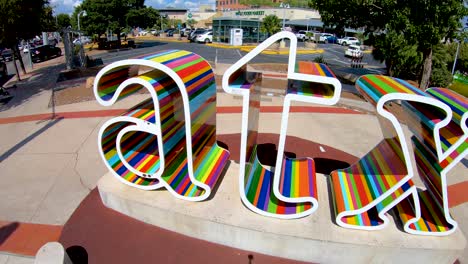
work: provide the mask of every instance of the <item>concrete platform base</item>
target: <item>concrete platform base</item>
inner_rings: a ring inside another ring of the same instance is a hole
[[[382,231],[361,231],[344,229],[333,223],[330,208],[326,176],[318,173],[319,209],[312,215],[301,219],[291,220],[272,219],[255,214],[244,207],[238,195],[238,164],[231,162],[224,178],[210,201],[194,203],[176,199],[165,190],[151,191],[144,191],[129,187],[121,183],[109,173],[103,176],[97,185],[103,202],[106,206],[124,214],[150,224],[189,236],[232,247],[284,258],[321,263],[404,263],[410,261],[414,263],[454,263],[464,250],[466,241],[460,230],[447,237],[425,237],[406,234],[398,229],[393,222]]]

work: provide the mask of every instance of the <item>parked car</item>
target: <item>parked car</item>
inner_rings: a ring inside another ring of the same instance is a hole
[[[203,28],[198,28],[193,31],[192,31],[188,37],[188,39],[190,42],[194,42],[196,37],[197,36],[206,32],[207,30]]]
[[[211,43],[213,38],[213,33],[212,31],[208,31],[204,33],[196,36],[196,40],[195,41],[200,43],[204,42],[205,43]]]
[[[90,37],[86,36],[81,36],[81,38],[76,38],[73,42],[73,44],[78,45],[84,45],[88,44],[92,42]],[[54,44],[53,46],[55,46]]]
[[[346,37],[338,39],[338,44],[343,45],[360,45],[359,40],[357,38],[353,37]]]
[[[13,54],[11,49],[6,49],[1,52],[1,55],[4,61],[12,61],[13,57]]]
[[[52,57],[56,57],[61,56],[62,52],[60,48],[52,46],[53,45],[41,45],[43,46],[38,46],[30,50],[31,54],[31,57],[34,63],[35,62],[47,60]]]
[[[31,44],[27,44],[23,46],[23,52],[24,54],[29,53],[30,49],[34,47],[35,46],[29,45]]]
[[[335,44],[333,43],[338,43],[337,40],[338,42],[338,38],[335,36],[330,36],[326,38],[325,43],[331,43]]]
[[[300,30],[295,34],[298,40],[300,41],[304,41],[308,39],[307,33],[309,32],[312,33],[314,32],[304,30]]]
[[[328,38],[331,37],[335,36],[334,35],[330,33],[321,33],[320,36],[319,42],[326,43]]]
[[[182,38],[184,36],[189,36],[189,35],[191,31],[191,29],[189,28],[185,28],[181,30],[181,34]]]
[[[148,33],[149,32],[145,30],[141,30],[140,32],[139,30],[139,35],[142,36],[146,36]]]
[[[3,79],[9,76],[8,75],[7,67],[4,61],[0,61],[0,79]]]
[[[361,50],[360,46],[356,45],[349,45],[349,46],[345,51],[345,56],[355,58],[359,58],[363,56],[362,50]]]
[[[166,36],[169,37],[173,37],[174,33],[175,33],[175,29],[170,29],[170,30],[166,32]]]

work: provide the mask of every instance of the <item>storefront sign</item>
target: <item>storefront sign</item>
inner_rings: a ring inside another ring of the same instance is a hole
[[[239,11],[235,13],[237,17],[238,16],[246,16],[257,15],[261,16],[265,14],[265,11]]]

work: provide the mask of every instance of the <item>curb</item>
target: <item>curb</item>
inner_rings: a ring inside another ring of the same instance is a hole
[[[265,50],[261,52],[262,54],[273,55],[285,55],[289,54],[289,49],[285,49],[287,50]],[[324,50],[322,49],[310,50],[306,50],[298,49],[297,52],[297,54],[320,54],[324,53]],[[245,52],[249,52],[254,48],[246,47],[241,47],[240,50]]]
[[[217,48],[232,49],[238,49],[245,52],[249,52],[258,46],[253,45],[239,46],[233,46],[221,44],[213,43],[209,44],[205,44],[208,46]],[[279,50],[268,49],[261,52],[262,54],[273,55],[285,55],[289,54],[289,49]],[[302,49],[298,49],[296,54],[320,54],[324,53],[324,49],[306,50]]]

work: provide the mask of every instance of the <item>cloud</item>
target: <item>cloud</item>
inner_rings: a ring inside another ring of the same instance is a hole
[[[198,6],[198,3],[193,2],[189,1],[185,1],[184,4],[185,7],[188,8],[194,8]]]
[[[157,9],[162,8],[166,8],[167,6],[171,6],[177,8],[197,9],[199,5],[208,4],[213,5],[215,2],[215,0],[186,1],[182,0],[146,0],[145,3],[146,6],[150,6]],[[64,13],[73,14],[74,8],[82,3],[82,0],[50,0],[50,4],[54,9],[56,13]]]
[[[61,13],[66,13],[70,14],[73,13],[75,7],[81,4],[82,2],[82,0],[51,0],[50,3],[51,5],[54,9],[56,14]]]

